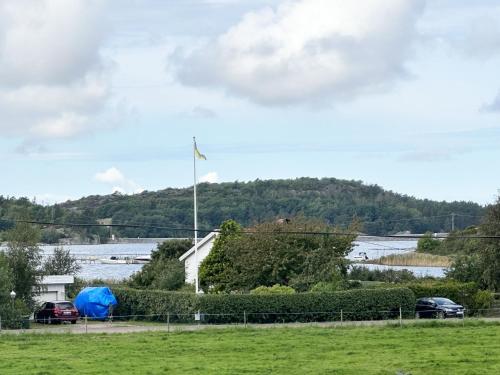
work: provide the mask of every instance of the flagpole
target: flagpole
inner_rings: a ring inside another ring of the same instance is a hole
[[[199,292],[199,286],[198,273],[199,269],[198,258],[198,246],[197,223],[197,192],[196,187],[197,183],[196,172],[196,141],[194,136],[193,138],[193,159],[194,181],[194,238],[195,260],[195,291],[197,295]]]

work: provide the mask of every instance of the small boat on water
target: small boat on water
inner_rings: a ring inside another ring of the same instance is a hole
[[[353,259],[355,260],[362,261],[367,260],[369,259],[366,253],[367,252],[360,252],[356,255],[354,255]]]
[[[141,255],[143,256],[138,256],[133,259],[133,263],[136,264],[146,264],[150,262],[151,260],[151,256],[149,255]]]
[[[131,257],[124,257],[112,256],[109,258],[98,259],[101,264],[145,264],[150,263],[151,259],[150,255],[140,255],[142,256],[137,256],[133,258]]]

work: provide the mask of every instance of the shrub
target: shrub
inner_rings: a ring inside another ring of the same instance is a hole
[[[276,284],[271,287],[261,286],[260,286],[250,291],[250,294],[257,295],[282,294],[293,294],[296,292],[292,287],[280,285],[281,284]]]
[[[126,288],[112,288],[119,302],[115,315],[142,315],[138,319],[158,320],[165,321],[169,312],[171,321],[192,322],[194,313],[199,311],[207,323],[226,323],[243,322],[245,314],[248,322],[259,323],[324,321],[339,320],[341,309],[345,320],[369,320],[395,318],[399,315],[400,306],[406,318],[414,315],[415,297],[412,291],[406,288],[376,289],[362,289],[331,293],[306,293],[257,295],[253,294],[222,294],[200,295],[172,292],[159,291],[137,290]],[[156,315],[153,317],[145,317],[148,315]]]
[[[382,270],[376,269],[371,270],[365,267],[359,266],[353,266],[349,273],[349,279],[353,280],[364,281],[377,281],[391,283],[399,283],[412,281],[417,279],[412,272],[405,269],[401,270],[387,269]]]
[[[492,296],[490,292],[480,290],[480,289],[476,283],[472,282],[463,283],[452,280],[424,280],[426,281],[416,282],[405,284],[405,286],[412,290],[417,298],[426,297],[443,297],[448,298],[464,306],[469,313],[475,313],[479,309],[489,308],[491,306]]]
[[[124,317],[133,315],[135,319],[144,320],[153,320],[166,321],[168,312],[172,321],[187,322],[192,320],[192,314],[197,311],[197,301],[198,297],[194,294],[153,290],[138,290],[136,289],[115,287],[111,289],[118,301],[118,306],[114,311],[114,315]]]
[[[343,310],[343,317],[347,320],[365,320],[394,318],[398,316],[400,305],[407,316],[413,315],[415,302],[414,294],[409,289],[395,288],[394,289],[364,290],[357,290],[329,293],[299,293],[287,295],[208,295],[200,297],[200,310],[206,314],[205,319],[212,323],[241,322],[245,312],[248,322],[262,323],[283,322],[300,322],[340,320],[340,311]]]

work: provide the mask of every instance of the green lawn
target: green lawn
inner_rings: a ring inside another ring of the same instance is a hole
[[[320,328],[216,329],[195,332],[119,334],[109,335],[55,335],[29,334],[0,336],[0,374],[232,374],[445,374],[500,374],[500,324],[468,323],[465,327],[438,322],[430,322],[419,326],[393,327]]]

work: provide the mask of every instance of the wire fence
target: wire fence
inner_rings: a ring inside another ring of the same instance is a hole
[[[50,331],[53,326],[57,325],[68,324],[68,333],[75,327],[75,331],[87,333],[97,328],[104,332],[110,327],[154,327],[168,332],[172,329],[181,330],[204,326],[211,327],[231,327],[295,325],[301,326],[320,324],[337,327],[359,325],[395,324],[400,326],[430,319],[447,320],[451,319],[460,322],[465,326],[467,320],[500,320],[500,308],[477,309],[472,312],[459,313],[451,311],[421,310],[420,311],[399,309],[377,311],[382,318],[378,319],[364,320],[351,319],[350,317],[359,315],[359,311],[318,311],[296,312],[249,312],[245,311],[236,313],[212,313],[194,312],[186,313],[168,312],[153,314],[110,315],[103,318],[85,316],[44,319],[37,319],[33,317],[13,318],[7,319],[0,317],[0,333],[15,330],[21,331],[43,329]]]

